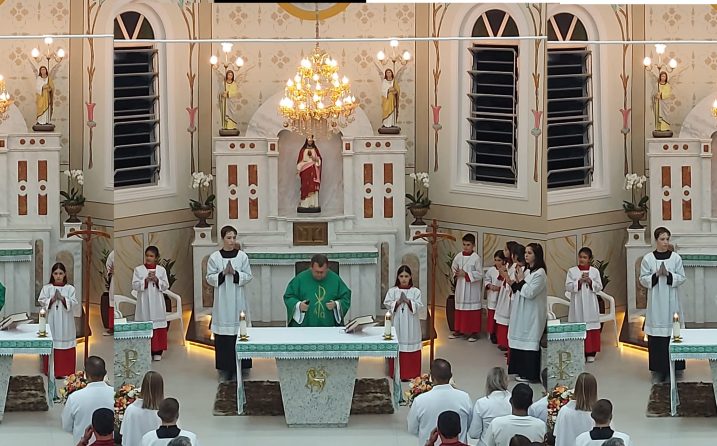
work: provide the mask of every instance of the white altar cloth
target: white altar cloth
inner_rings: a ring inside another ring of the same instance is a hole
[[[282,327],[248,328],[249,340],[244,342],[237,339],[236,350],[238,383],[237,388],[238,413],[243,414],[245,402],[243,383],[241,377],[241,359],[260,358],[291,359],[328,359],[372,357],[398,358],[399,347],[394,327],[392,340],[383,340],[384,327],[365,327],[360,333],[345,333],[344,327]],[[395,360],[393,400],[396,409],[402,398],[400,378],[399,361]]]
[[[670,364],[671,400],[671,415],[676,416],[679,403],[679,397],[675,375],[675,361],[691,359],[700,359],[709,361],[712,374],[714,392],[717,399],[717,329],[681,329],[682,342],[676,343],[672,339],[669,346]]]

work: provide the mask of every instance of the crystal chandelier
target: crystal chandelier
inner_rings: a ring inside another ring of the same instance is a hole
[[[354,120],[353,113],[357,106],[356,98],[352,95],[349,81],[346,76],[340,77],[338,63],[319,47],[319,30],[318,9],[317,5],[316,26],[316,36],[317,42],[312,54],[307,58],[302,59],[295,76],[287,81],[284,96],[279,105],[279,111],[285,119],[283,126],[293,131],[306,136],[336,133]]]
[[[4,79],[2,75],[0,75],[0,121],[4,120],[7,116],[6,113],[8,109],[14,102],[11,98],[8,92],[7,92]]]

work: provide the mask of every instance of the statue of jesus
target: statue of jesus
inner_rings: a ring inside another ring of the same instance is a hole
[[[300,202],[296,212],[303,213],[318,213],[322,211],[319,202],[319,193],[321,182],[321,173],[322,159],[319,150],[316,145],[312,135],[307,138],[302,148],[300,149],[297,161],[297,171],[300,178]]]
[[[316,254],[311,259],[310,268],[296,275],[289,283],[284,294],[284,301],[287,311],[288,325],[294,327],[327,327],[343,325],[343,318],[348,313],[351,302],[351,291],[342,280],[339,275],[328,269],[328,258],[322,254]]]

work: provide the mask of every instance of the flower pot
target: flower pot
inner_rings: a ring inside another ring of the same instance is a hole
[[[430,207],[428,206],[413,205],[408,208],[410,213],[411,213],[415,220],[412,224],[418,226],[426,225],[422,218],[426,215]]]
[[[210,227],[206,220],[210,218],[212,214],[213,207],[211,206],[204,205],[200,207],[192,210],[193,213],[199,220],[195,227]]]
[[[638,209],[626,211],[626,215],[632,220],[632,223],[629,227],[629,229],[642,229],[645,227],[639,223],[640,221],[645,219],[647,213],[646,209]]]
[[[64,203],[63,207],[68,215],[69,217],[65,222],[72,223],[79,223],[81,222],[77,215],[81,212],[83,208],[83,204],[71,203]]]

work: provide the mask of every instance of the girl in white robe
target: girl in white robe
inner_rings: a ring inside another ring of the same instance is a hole
[[[656,250],[644,256],[641,263],[640,282],[648,291],[648,296],[644,331],[648,338],[649,368],[653,375],[653,383],[665,381],[669,376],[669,344],[672,333],[674,315],[678,315],[684,329],[684,319],[678,293],[678,287],[682,285],[686,279],[683,263],[681,257],[670,249],[670,239],[671,233],[665,227],[658,227],[654,232],[656,243]],[[676,361],[674,366],[681,376],[685,367],[684,361]]]
[[[508,333],[513,295],[513,291],[510,285],[515,278],[517,262],[524,261],[525,247],[514,241],[508,241],[504,253],[506,260],[506,265],[498,271],[503,279],[502,283],[502,287],[499,292],[494,318],[496,325],[496,337],[498,348],[502,351],[507,352],[508,348]]]
[[[406,265],[401,265],[398,270],[394,287],[388,290],[384,300],[384,304],[392,316],[392,321],[396,330],[399,346],[400,379],[406,381],[421,375],[421,352],[422,334],[419,313],[424,306],[422,301],[420,289],[413,286],[411,269]],[[389,359],[390,369],[390,375],[393,376],[393,361]]]
[[[157,264],[159,257],[159,249],[154,246],[148,246],[145,251],[145,263],[134,268],[132,283],[132,289],[137,292],[137,301],[135,321],[151,321],[153,325],[153,333],[151,341],[151,349],[153,360],[157,361],[161,360],[162,352],[167,350],[167,330],[166,309],[163,292],[169,289],[168,277],[165,269]]]
[[[565,289],[570,295],[570,302],[568,322],[585,323],[587,331],[584,350],[587,362],[593,362],[596,355],[600,350],[600,314],[597,293],[603,289],[599,270],[591,265],[593,255],[590,248],[584,247],[579,250],[578,265],[569,269],[566,276]]]
[[[520,268],[516,270],[516,280],[510,285],[516,294],[512,305],[510,323],[508,335],[509,349],[509,373],[518,375],[515,379],[520,382],[539,382],[541,367],[540,341],[544,332],[547,321],[547,275],[542,246],[537,243],[531,243],[526,247],[525,260],[527,265],[526,272]]]
[[[76,372],[76,330],[74,314],[76,308],[80,305],[77,299],[74,286],[67,283],[67,277],[65,265],[58,262],[53,265],[49,283],[43,286],[38,298],[39,303],[47,311],[47,320],[53,340],[54,372],[56,378],[63,378]],[[47,356],[44,356],[45,373],[47,374]]]
[[[499,292],[503,286],[504,280],[499,271],[505,266],[505,258],[502,250],[498,250],[494,255],[494,265],[488,269],[484,277],[484,284],[487,308],[487,331],[493,344],[497,344],[497,340],[495,330],[495,312],[499,296]]]
[[[482,261],[479,255],[475,253],[475,235],[467,234],[462,238],[463,251],[456,255],[452,263],[452,270],[456,281],[455,292],[455,330],[448,338],[453,339],[467,335],[469,343],[477,341],[481,328],[482,313],[481,290],[481,282],[483,274]]]
[[[158,372],[152,371],[148,371],[144,377],[140,389],[140,398],[138,398],[130,405],[126,408],[120,431],[123,446],[140,446],[143,435],[147,433],[158,429],[161,424],[161,420],[157,414],[160,402],[164,399],[164,391],[163,378]]]
[[[237,230],[230,226],[226,226],[221,229],[220,233],[224,248],[211,254],[208,260],[207,267],[206,280],[214,289],[214,300],[210,330],[214,333],[215,355],[215,366],[220,376],[220,382],[231,381],[235,379],[237,366],[235,352],[236,338],[239,332],[241,315],[243,312],[248,326],[251,325],[250,309],[244,287],[253,279],[248,257],[243,251],[239,250],[239,245],[236,240]],[[241,369],[251,368],[251,360],[242,360]]]
[[[511,394],[508,390],[508,376],[504,367],[493,367],[486,378],[486,383],[485,396],[477,400],[474,406],[473,414],[468,431],[468,435],[472,438],[479,439],[478,446],[486,446],[485,439],[485,435],[493,419],[512,414],[512,407],[510,402]]]
[[[594,422],[591,416],[591,412],[593,407],[597,401],[597,382],[594,376],[589,373],[582,373],[577,377],[574,392],[574,399],[560,409],[556,421],[553,433],[555,437],[555,446],[575,446],[577,437],[582,433],[590,431],[594,427]]]

